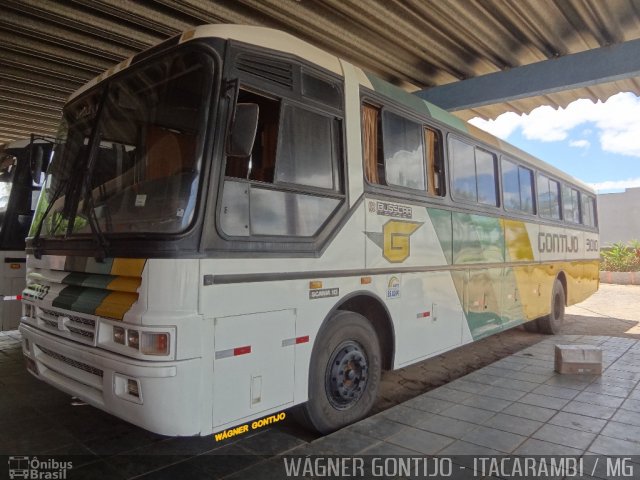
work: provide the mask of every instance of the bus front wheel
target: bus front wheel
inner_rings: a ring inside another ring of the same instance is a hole
[[[560,280],[556,279],[553,287],[551,299],[551,311],[549,315],[542,317],[537,320],[539,331],[546,334],[558,334],[564,319],[565,309],[565,293],[564,288]]]
[[[323,434],[329,433],[358,420],[367,415],[375,402],[381,375],[381,356],[377,334],[368,320],[363,316],[353,312],[339,310],[320,331],[311,356],[309,383],[309,401],[298,410],[298,418],[307,426]]]

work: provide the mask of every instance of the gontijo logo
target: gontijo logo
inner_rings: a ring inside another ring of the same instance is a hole
[[[365,235],[381,249],[384,258],[391,263],[400,263],[407,259],[410,255],[410,236],[424,223],[411,221],[397,220],[389,220],[382,226],[382,232],[364,231]]]
[[[383,227],[383,257],[392,263],[400,263],[407,259],[410,255],[410,236],[423,224],[419,222],[413,222],[394,220],[389,220]]]

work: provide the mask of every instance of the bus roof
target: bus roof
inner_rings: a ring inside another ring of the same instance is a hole
[[[532,166],[549,173],[557,178],[576,185],[589,192],[596,193],[591,187],[579,180],[518,148],[466,122],[444,110],[378,77],[355,66],[361,85],[392,98],[398,102],[419,113],[430,117],[502,151],[516,159],[522,159]],[[225,24],[212,24],[199,26],[180,35],[178,44],[200,38],[219,38],[238,41],[294,55],[311,62],[338,75],[343,76],[342,62],[347,62],[309,43],[283,31],[265,27]],[[69,101],[112,75],[125,69],[132,63],[132,56],[96,77],[70,95]]]

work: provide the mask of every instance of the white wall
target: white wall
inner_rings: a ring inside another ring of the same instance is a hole
[[[603,194],[598,195],[598,214],[600,234],[600,243],[601,247],[605,247],[617,242],[622,242],[626,243],[630,240],[640,240],[640,188],[631,188],[624,192]]]

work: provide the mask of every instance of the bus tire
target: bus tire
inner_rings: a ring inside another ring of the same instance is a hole
[[[369,321],[358,313],[338,310],[321,330],[316,340],[310,362],[309,389],[309,400],[297,410],[296,417],[306,426],[324,435],[354,422],[366,416],[373,406],[376,399],[381,375],[381,356],[377,333]]]
[[[551,310],[549,315],[537,319],[538,328],[541,333],[550,334],[558,334],[564,319],[565,307],[565,299],[566,297],[563,285],[560,280],[556,279],[553,288],[551,298]]]

